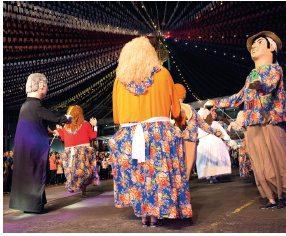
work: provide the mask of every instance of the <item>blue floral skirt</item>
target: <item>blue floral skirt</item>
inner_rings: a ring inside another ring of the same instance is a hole
[[[97,172],[96,165],[96,159],[94,149],[95,148],[83,146],[78,146],[74,148],[74,155],[71,155],[71,149],[65,149],[61,156],[62,158],[65,175],[66,179],[67,179],[66,184],[66,188],[69,190],[80,190],[82,185],[88,180],[88,184],[96,185],[100,185],[100,179]]]
[[[134,134],[136,126],[121,128],[109,141],[110,156],[112,164],[112,171],[114,182],[115,206],[119,208],[126,207],[133,207],[136,216],[140,217],[147,216],[155,216],[158,218],[187,218],[192,217],[192,211],[189,188],[186,179],[183,148],[183,134],[168,122],[142,123],[145,139],[145,163],[139,163],[131,157],[132,149],[132,138]]]

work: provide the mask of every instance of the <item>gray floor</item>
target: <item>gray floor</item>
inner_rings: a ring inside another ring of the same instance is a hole
[[[259,206],[266,202],[260,196],[253,179],[243,180],[239,178],[238,169],[234,168],[232,174],[218,178],[219,183],[211,184],[206,180],[198,180],[196,176],[192,176],[189,182],[193,212],[193,217],[190,219],[167,219],[161,220],[163,224],[161,228],[143,228],[141,225],[141,220],[134,215],[132,208],[115,208],[113,194],[113,180],[103,180],[101,186],[88,186],[87,191],[87,198],[80,198],[80,191],[71,194],[62,186],[46,186],[47,202],[45,206],[45,214],[23,214],[25,213],[8,208],[9,194],[3,196],[3,233],[11,232],[40,233],[48,232],[55,233],[75,233],[79,232],[98,233],[191,233],[219,233],[238,232],[236,233],[248,232],[267,233],[286,232],[286,207],[282,209],[274,209],[260,210]]]

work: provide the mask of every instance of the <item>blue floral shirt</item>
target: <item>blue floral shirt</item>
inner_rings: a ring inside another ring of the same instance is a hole
[[[285,95],[283,83],[283,72],[281,67],[277,64],[268,64],[255,69],[254,68],[247,78],[244,87],[237,93],[226,99],[221,99],[213,102],[216,107],[236,107],[244,102],[244,116],[242,124],[243,126],[247,126],[261,124],[265,124],[265,120],[264,116],[268,117],[269,116],[271,124],[277,124],[281,122],[286,122],[286,110]],[[253,72],[257,78],[261,80],[263,88],[262,90],[255,90],[247,89],[247,86],[250,82],[251,77],[253,77]]]
[[[194,108],[190,106],[192,111],[192,116],[190,120],[188,121],[186,129],[183,132],[184,139],[187,139],[192,141],[196,143],[198,143],[198,127],[210,134],[214,134],[217,130],[208,125],[203,119],[199,116]]]

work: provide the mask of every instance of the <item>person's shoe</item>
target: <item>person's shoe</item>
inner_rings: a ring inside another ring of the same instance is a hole
[[[74,190],[71,190],[67,193],[74,193]]]
[[[211,183],[213,183],[213,179],[211,177],[210,182]]]
[[[142,227],[146,227],[150,226],[150,222],[148,221],[144,222],[142,222]]]
[[[284,208],[284,204],[283,199],[278,199],[277,208],[277,209],[281,209]]]
[[[265,205],[261,206],[260,209],[263,209],[276,208],[277,206],[276,202],[275,204],[272,204],[269,200]]]
[[[150,222],[150,227],[158,227],[162,226],[162,222],[159,222],[158,220],[155,222]]]

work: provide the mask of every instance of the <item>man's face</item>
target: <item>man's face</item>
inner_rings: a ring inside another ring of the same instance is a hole
[[[6,157],[6,153],[4,151],[3,156],[4,157]]]
[[[265,38],[261,37],[260,37],[253,42],[251,50],[251,56],[253,60],[254,61],[255,61],[260,58],[267,57],[267,58],[272,56],[271,48],[267,48],[267,40]]]
[[[13,156],[13,151],[10,151],[9,153],[12,158]]]
[[[46,97],[46,96],[48,89],[48,84],[46,84],[43,88],[43,97],[42,98]]]

